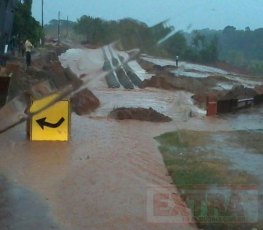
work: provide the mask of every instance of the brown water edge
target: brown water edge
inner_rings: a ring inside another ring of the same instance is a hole
[[[230,132],[206,132],[186,131],[183,130],[172,133],[168,133],[156,138],[161,144],[159,148],[162,153],[165,163],[169,172],[180,192],[181,196],[192,210],[192,214],[199,227],[203,229],[262,229],[263,223],[263,218],[261,212],[263,205],[263,182],[260,168],[262,165],[263,157],[259,149],[262,144],[262,135],[257,132],[253,133],[244,131]],[[246,146],[246,153],[251,159],[250,161],[244,158],[244,153],[239,151]],[[241,159],[236,158],[239,154]],[[231,149],[232,145],[235,150]]]
[[[57,230],[62,229],[57,223],[56,224],[50,215],[49,209],[44,200],[40,198],[37,194],[24,187],[18,185],[9,181],[6,177],[0,175],[0,229],[3,230],[7,229],[18,230],[38,229],[41,230]]]
[[[72,133],[70,142],[30,142],[26,140],[24,125],[20,125],[8,131],[1,136],[0,152],[2,159],[0,163],[0,171],[12,181],[38,193],[46,202],[50,209],[51,215],[55,221],[66,228],[62,229],[76,229],[80,230],[93,229],[166,229],[196,229],[189,223],[158,224],[152,223],[147,219],[147,193],[149,186],[155,185],[160,186],[169,186],[171,181],[165,168],[153,137],[163,132],[169,131],[171,124],[156,123],[135,121],[127,121],[119,122],[105,118],[101,119],[90,119],[86,117],[80,117],[72,114]],[[174,185],[172,191],[176,191]]]

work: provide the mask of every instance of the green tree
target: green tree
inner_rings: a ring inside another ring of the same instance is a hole
[[[129,49],[132,48],[139,48],[142,50],[147,50],[151,47],[153,46],[154,41],[152,37],[152,34],[150,30],[147,26],[146,24],[130,18],[125,18],[127,19],[120,20],[118,25],[119,31],[119,38],[121,41],[124,47]]]
[[[156,40],[156,42],[158,42],[165,38],[166,37],[172,32],[174,31],[174,27],[172,26],[168,26],[167,24],[167,20],[162,22],[161,22],[151,27],[150,26],[151,33],[152,31],[152,35]]]
[[[194,31],[192,35],[192,38],[190,44],[191,44],[187,49],[185,53],[185,56],[186,60],[195,61],[193,62],[210,63],[215,63],[218,59],[218,38],[216,35],[212,36],[210,35],[209,37],[205,35],[198,31]]]
[[[93,18],[85,15],[78,19],[76,24],[74,28],[76,32],[85,35],[87,43],[97,44],[101,45],[110,43],[118,40],[122,42],[123,47],[126,49],[135,48],[139,48],[142,50],[151,50],[156,43],[151,30],[146,24],[136,20],[130,18],[126,18],[119,21],[105,21],[101,19],[97,18]]]
[[[31,12],[31,5],[29,4],[24,4],[18,1],[15,16],[13,31],[13,35],[18,36],[19,40],[23,40],[30,39],[33,43],[37,44],[42,36],[43,32],[41,27],[39,23],[32,17]],[[31,3],[32,5],[32,0]]]
[[[176,33],[167,39],[163,46],[167,53],[168,53],[173,57],[179,56],[184,57],[187,49],[187,42],[185,37],[184,36],[181,32],[178,32]]]
[[[209,43],[205,45],[201,51],[200,50],[201,61],[207,63],[215,63],[218,59],[218,38],[216,37],[214,37]]]
[[[196,48],[194,49],[200,50],[204,49],[204,48],[206,44],[206,37],[202,34],[197,31],[192,32],[194,33],[194,34],[192,41],[192,45]]]
[[[86,39],[86,42],[96,44],[102,44],[108,41],[107,36],[107,23],[103,20],[99,18],[94,18],[85,15],[78,19],[76,24],[74,28],[76,32],[85,35]]]

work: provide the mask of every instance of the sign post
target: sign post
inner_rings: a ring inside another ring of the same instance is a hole
[[[68,141],[70,137],[71,114],[70,111],[70,104],[69,100],[61,100],[52,106],[41,112],[33,116],[30,122],[30,141]],[[52,95],[47,97],[37,100],[32,101],[32,104],[30,108],[30,112],[34,112],[52,100],[57,95]]]

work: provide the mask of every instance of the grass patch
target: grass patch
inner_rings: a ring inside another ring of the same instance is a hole
[[[174,182],[179,188],[183,188],[184,185],[195,184],[209,185],[214,184],[220,185],[229,184],[250,184],[253,179],[250,175],[243,171],[231,170],[229,163],[221,158],[219,156],[214,150],[210,150],[206,148],[211,140],[209,132],[190,131],[184,130],[164,134],[155,138],[158,142],[160,144],[159,149],[163,156],[164,162]]]
[[[230,140],[234,142],[238,142],[242,147],[248,149],[252,149],[254,153],[263,154],[263,132],[261,131],[256,132],[244,131],[237,131],[235,136],[230,137]]]
[[[168,171],[174,182],[179,189],[183,189],[187,186],[192,185],[197,185],[210,186],[216,184],[216,185],[235,184],[239,185],[242,184],[248,184],[252,181],[252,177],[244,171],[234,171],[229,168],[229,164],[225,161],[211,158],[212,153],[183,153],[175,154],[173,148],[173,153],[169,152],[163,152],[162,148],[159,149],[162,151],[163,158]]]
[[[256,184],[257,182],[254,177],[253,177],[244,171],[238,170],[232,170],[230,164],[226,159],[222,159],[215,149],[208,148],[211,138],[212,133],[204,132],[180,130],[180,131],[168,133],[162,135],[155,138],[159,144],[159,149],[163,156],[163,159],[169,173],[180,192],[182,197],[186,202],[189,208],[191,208],[193,215],[199,227],[206,229],[246,229],[256,225],[254,225],[222,223],[217,224],[208,222],[203,223],[201,220],[202,215],[210,210],[215,210],[213,215],[218,215],[223,213],[228,216],[237,215],[238,210],[226,209],[223,199],[218,202],[218,197],[206,203],[205,207],[201,208],[201,216],[195,215],[196,208],[193,208],[189,202],[192,195],[189,187],[202,186],[201,196],[205,197],[212,187],[218,186],[222,187],[228,185],[235,186]],[[216,203],[217,207],[213,207]]]
[[[207,134],[206,132],[190,131],[185,130],[181,130],[174,132],[166,133],[160,136],[154,138],[162,145],[160,146],[167,146],[179,148],[186,148],[193,147],[195,146],[204,144],[206,142],[205,138]]]

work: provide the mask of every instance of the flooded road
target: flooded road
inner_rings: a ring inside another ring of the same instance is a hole
[[[116,89],[93,90],[94,94],[98,97],[101,102],[101,106],[90,116],[93,117],[107,117],[110,112],[113,108],[124,107],[130,107],[134,108],[138,107],[147,108],[151,108],[176,120],[182,121],[188,117],[190,111],[194,111],[197,116],[203,116],[206,112],[194,105],[191,99],[192,94],[187,92],[182,91],[178,92],[168,91],[160,89],[150,88],[145,89],[125,90]]]
[[[120,122],[104,119],[89,119],[85,117],[79,117],[74,115],[72,121],[72,138],[69,143],[47,142],[30,142],[25,139],[25,126],[21,125],[7,132],[2,136],[1,141],[6,144],[1,146],[0,151],[2,159],[0,163],[0,174],[5,175],[11,182],[27,188],[37,193],[50,209],[50,213],[55,222],[63,229],[181,229],[194,229],[186,223],[182,224],[153,224],[147,220],[147,189],[151,186],[170,186],[171,182],[153,137],[169,129],[169,125],[155,124],[147,122],[139,122],[131,121]]]
[[[172,188],[172,193],[177,193],[176,187],[171,185],[171,178],[169,177],[157,144],[153,138],[163,133],[181,129],[214,131],[231,131],[235,129],[261,128],[260,124],[262,111],[252,110],[251,114],[240,114],[209,118],[204,116],[205,112],[194,105],[191,99],[192,94],[182,91],[174,92],[151,88],[130,90],[118,89],[107,89],[105,79],[90,79],[88,86],[101,101],[101,106],[93,113],[82,117],[72,114],[72,127],[71,138],[70,142],[29,142],[26,138],[26,126],[22,124],[6,132],[1,135],[0,158],[0,173],[7,181],[1,183],[4,187],[3,191],[9,191],[14,202],[22,194],[23,204],[7,205],[8,212],[17,213],[11,208],[21,208],[18,210],[26,210],[25,214],[27,218],[26,226],[30,229],[38,218],[47,224],[45,229],[81,230],[92,229],[154,229],[174,230],[179,229],[197,229],[194,225],[181,220],[177,223],[152,223],[149,218],[149,209],[152,205],[147,202],[149,189],[153,186],[161,188],[167,187]],[[150,107],[173,118],[173,122],[165,123],[157,123],[134,121],[116,121],[108,118],[108,113],[114,108],[122,106],[129,107]],[[70,50],[68,54],[62,55],[60,59],[64,67],[70,67],[79,76],[98,70],[102,65],[102,52],[97,50],[92,53],[93,59],[89,55],[89,51]],[[20,220],[5,218],[1,224],[16,230],[20,230]],[[190,110],[196,114],[193,118],[188,117]],[[184,217],[191,218],[190,212],[186,212]],[[18,193],[12,193],[12,185]],[[32,209],[32,202],[37,204]],[[4,205],[1,213],[5,213]],[[249,126],[245,126],[247,119]],[[42,218],[37,215],[41,212]]]
[[[9,180],[4,177],[0,176],[0,225],[2,230],[9,229],[17,229],[21,230],[36,229],[44,230],[49,229],[60,230],[61,228],[55,223],[50,215],[48,207],[42,199],[35,193],[26,188],[19,186],[15,183],[11,183]]]

